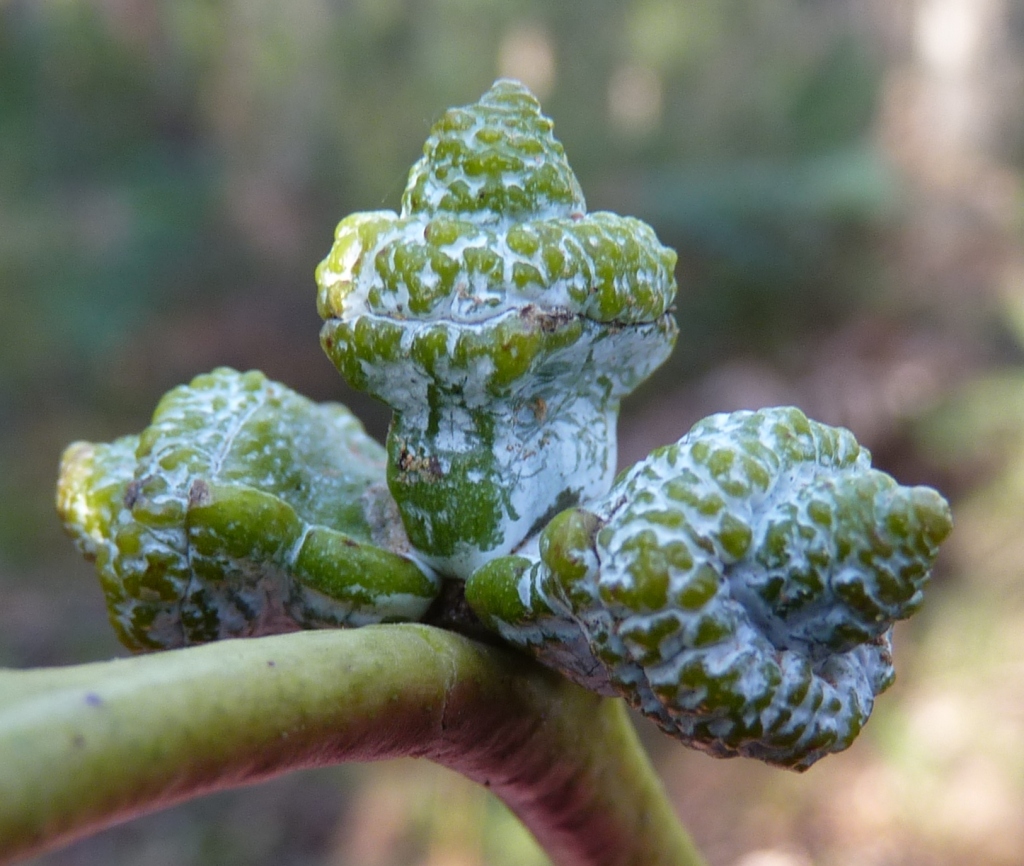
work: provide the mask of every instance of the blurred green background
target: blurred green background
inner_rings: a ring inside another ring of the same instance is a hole
[[[954,500],[957,525],[923,613],[897,631],[899,680],[854,748],[799,777],[744,761],[713,761],[639,726],[680,812],[714,866],[933,866],[1024,863],[1024,157],[1024,7],[1013,0],[418,0],[0,0],[0,664],[22,667],[99,659],[118,654],[91,567],[76,558],[53,513],[52,492],[60,450],[73,439],[104,439],[141,429],[164,390],[214,366],[256,367],[312,397],[348,402],[379,437],[388,420],[380,407],[346,389],[318,347],[312,273],[341,217],[353,211],[394,206],[431,123],[447,106],[474,101],[499,74],[520,77],[542,97],[592,207],[646,218],[679,253],[678,352],[623,413],[621,457],[628,464],[713,411],[793,402],[821,420],[850,427],[900,481],[933,483]],[[316,771],[205,799],[125,825],[33,862],[38,866],[296,864],[375,866],[530,866],[547,862],[501,805],[450,773],[412,761]]]

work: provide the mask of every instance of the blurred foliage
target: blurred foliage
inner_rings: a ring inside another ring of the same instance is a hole
[[[358,803],[342,820],[328,862],[337,866],[350,863],[360,866],[404,866],[411,863],[438,864],[486,864],[490,866],[550,866],[550,862],[531,835],[497,798],[482,796],[477,785],[450,771],[421,761],[402,760],[374,769],[373,773],[365,773]]]
[[[883,807],[887,829],[900,825],[949,855],[951,861],[1018,864],[1024,847],[1024,639],[1024,365],[988,371],[948,393],[942,403],[918,422],[920,448],[934,466],[944,468],[952,485],[964,491],[956,512],[956,529],[949,547],[956,580],[945,574],[922,618],[910,624],[917,634],[916,651],[903,673],[911,683],[898,713],[884,709],[874,732],[888,759],[884,771],[876,773],[873,796]],[[1007,320],[1024,347],[1024,331],[1012,310]]]
[[[539,93],[593,208],[634,214],[651,222],[664,242],[680,249],[679,346],[673,360],[639,399],[669,396],[685,418],[684,386],[733,362],[810,377],[816,365],[844,371],[844,334],[866,321],[888,341],[942,315],[947,296],[900,292],[908,226],[925,195],[910,192],[879,144],[879,119],[900,82],[877,26],[884,4],[773,0],[291,0],[0,0],[0,664],[57,664],[116,653],[91,568],[76,559],[52,512],[52,490],[59,452],[72,438],[107,439],[143,427],[160,393],[219,364],[257,368],[314,398],[346,401],[379,436],[387,421],[382,408],[345,388],[319,350],[312,271],[329,247],[335,222],[352,211],[397,206],[404,180],[432,122],[447,106],[472,102],[500,74],[517,74]],[[735,763],[716,763],[651,740],[673,794],[714,863],[733,863],[742,851],[770,846],[764,862],[798,864],[811,849],[828,864],[1013,863],[1011,825],[1024,826],[1024,779],[1013,761],[992,775],[992,750],[981,754],[952,727],[960,749],[924,755],[913,745],[935,718],[1006,718],[998,748],[1020,752],[1024,698],[1000,689],[1005,653],[1020,652],[1020,516],[1024,511],[1023,368],[1011,367],[945,399],[916,442],[909,434],[888,452],[920,480],[934,474],[963,496],[953,540],[961,554],[939,576],[941,590],[905,635],[904,663],[915,686],[886,698],[858,748],[799,779]],[[508,814],[458,782],[401,764],[378,775],[350,769],[307,775],[183,806],[38,860],[39,864],[208,863],[533,864],[540,855]],[[942,792],[979,789],[990,780],[1003,799],[958,842],[949,835],[971,810]],[[996,318],[985,297],[970,296],[974,261],[965,256],[964,274],[945,269],[985,328]],[[394,828],[392,843],[351,848],[385,812]],[[1009,159],[1021,157],[1018,129],[1001,144]],[[1024,358],[1005,342],[988,357]],[[991,331],[931,342],[986,341]],[[980,649],[969,657],[953,651],[967,640]],[[997,835],[1004,848],[969,847]]]

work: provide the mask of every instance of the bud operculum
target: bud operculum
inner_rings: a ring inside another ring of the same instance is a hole
[[[229,637],[251,636],[307,628],[419,619],[437,593],[437,579],[404,556],[409,547],[376,517],[384,497],[384,453],[346,409],[336,404],[314,404],[258,374],[219,369],[167,394],[156,409],[152,423],[139,437],[126,437],[109,444],[76,443],[65,451],[58,490],[58,511],[82,552],[96,563],[113,624],[123,643],[135,650],[163,649]]]
[[[547,119],[530,93],[516,82],[500,81],[475,105],[450,110],[433,128],[421,159],[411,171],[401,211],[351,215],[339,225],[332,250],[317,270],[323,347],[349,383],[386,401],[395,411],[388,440],[388,480],[412,544],[438,569],[463,579],[492,556],[510,552],[564,505],[603,494],[611,483],[615,465],[615,427],[620,400],[668,356],[677,331],[668,310],[675,293],[673,252],[660,245],[649,227],[637,220],[604,213],[586,214],[584,198]]]
[[[538,556],[511,569],[495,562],[470,578],[466,596],[488,626],[573,679],[599,692],[620,694],[671,734],[717,756],[746,755],[798,769],[850,744],[870,715],[875,696],[892,682],[891,625],[916,610],[937,549],[951,527],[948,505],[933,489],[903,487],[870,466],[870,456],[847,431],[809,421],[798,410],[785,408],[711,416],[676,444],[657,450],[626,473],[605,497],[561,515],[542,532]],[[492,605],[491,599],[511,596],[519,603]]]

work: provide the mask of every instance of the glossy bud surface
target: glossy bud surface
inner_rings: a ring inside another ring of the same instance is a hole
[[[677,328],[668,310],[675,294],[675,253],[661,245],[646,223],[608,213],[588,214],[578,183],[535,98],[518,82],[499,81],[475,105],[449,110],[433,128],[420,161],[411,169],[400,215],[386,211],[354,214],[339,223],[333,248],[317,270],[323,348],[350,384],[383,400],[395,410],[388,439],[388,481],[413,546],[440,571],[463,579],[492,556],[508,553],[564,507],[604,493],[612,482],[616,459],[616,423],[620,400],[662,363],[673,346]]]
[[[124,437],[109,444],[75,443],[64,454],[57,496],[58,511],[82,553],[96,562],[112,623],[123,643],[134,650],[163,649],[222,639],[312,628],[419,619],[437,593],[437,578],[405,557],[407,542],[394,532],[398,522],[384,484],[384,451],[342,405],[313,403],[256,372],[241,374],[224,367],[169,392],[158,405],[151,425],[139,436]]]
[[[779,408],[711,416],[676,444],[658,449],[623,475],[604,498],[558,515],[541,534],[538,557],[510,557],[490,563],[468,581],[467,598],[484,620],[501,635],[582,684],[606,694],[620,694],[670,734],[717,756],[744,755],[802,770],[826,754],[849,746],[871,713],[875,696],[892,683],[891,626],[917,609],[938,547],[952,527],[946,500],[929,487],[901,487],[889,475],[871,468],[869,455],[847,431],[810,421],[796,408]]]

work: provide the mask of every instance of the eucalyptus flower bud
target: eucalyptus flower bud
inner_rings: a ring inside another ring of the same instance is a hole
[[[467,582],[466,598],[487,626],[577,682],[605,694],[620,694],[676,738],[716,756],[744,755],[802,770],[828,753],[848,748],[871,713],[875,697],[893,681],[890,641],[892,624],[918,608],[938,546],[952,528],[947,502],[930,487],[904,487],[870,465],[870,456],[847,431],[812,422],[793,407],[712,416],[698,424],[676,444],[658,449],[623,475],[604,498],[558,515],[541,533],[538,556],[501,557],[479,571]]]
[[[346,408],[337,404],[315,404],[255,372],[243,374],[223,368],[170,391],[158,405],[151,425],[139,436],[124,437],[109,444],[74,443],[64,453],[57,495],[58,511],[82,553],[96,562],[112,623],[123,643],[134,651],[164,649],[219,639],[312,628],[419,619],[438,591],[438,579],[403,556],[408,546],[384,483],[384,453]]]
[[[388,482],[413,546],[439,570],[462,579],[493,556],[509,553],[563,508],[604,493],[612,483],[616,461],[616,422],[620,401],[669,355],[677,332],[669,308],[675,294],[675,253],[661,245],[646,223],[608,213],[587,214],[580,187],[535,98],[520,83],[498,81],[476,104],[450,110],[433,126],[421,160],[411,169],[400,212],[354,213],[339,224],[332,250],[317,270],[323,348],[350,384],[383,400],[395,410],[388,438]]]

